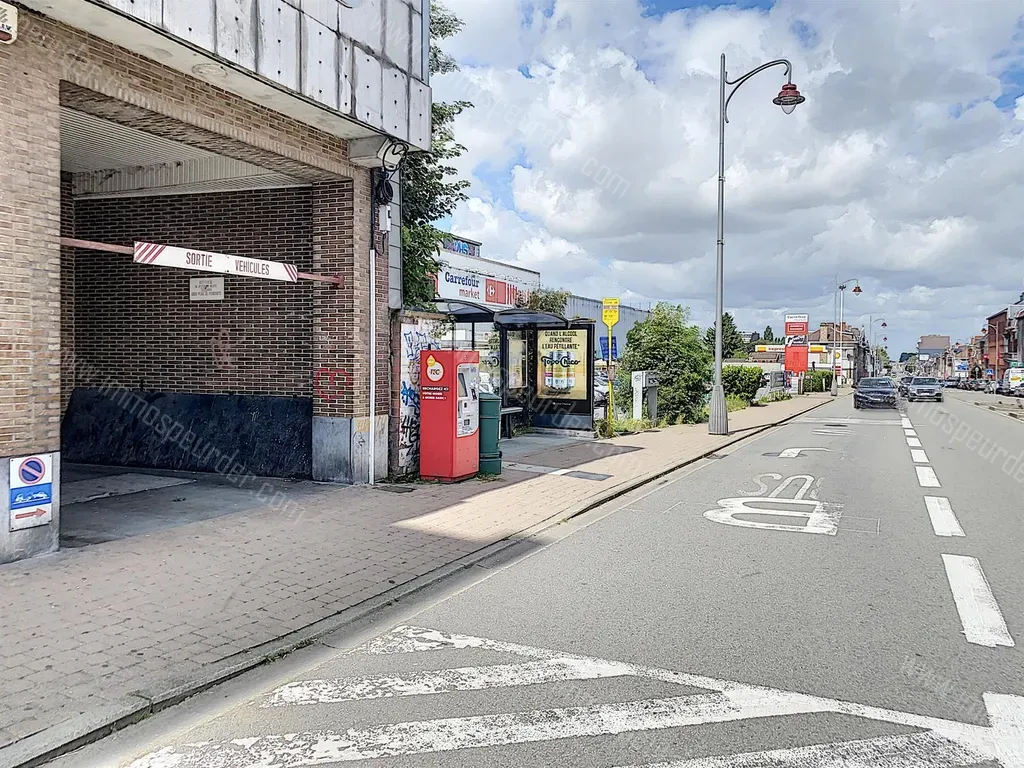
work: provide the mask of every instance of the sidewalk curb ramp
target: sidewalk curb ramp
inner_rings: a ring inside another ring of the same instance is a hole
[[[829,398],[777,421],[744,430],[708,451],[625,481],[549,518],[356,605],[342,610],[334,615],[272,641],[211,664],[186,678],[166,680],[158,689],[141,689],[95,711],[75,717],[20,740],[0,751],[0,768],[34,768],[58,757],[95,742],[114,732],[144,719],[255,668],[284,656],[463,571],[546,530],[592,510],[681,468],[701,460],[725,448],[793,420],[840,398]]]

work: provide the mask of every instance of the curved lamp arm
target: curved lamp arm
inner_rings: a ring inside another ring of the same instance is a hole
[[[785,59],[778,59],[762,65],[752,70],[735,80],[731,81],[726,79],[726,85],[733,86],[728,95],[723,112],[723,116],[726,123],[729,122],[727,112],[729,102],[735,93],[742,84],[758,73],[771,67],[781,65],[785,66],[786,70],[787,83],[792,83],[792,66],[791,62]]]

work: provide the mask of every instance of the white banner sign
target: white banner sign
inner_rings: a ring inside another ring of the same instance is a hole
[[[134,259],[136,263],[150,264],[203,271],[237,275],[289,282],[298,282],[298,269],[291,264],[176,247],[144,242],[134,242]]]

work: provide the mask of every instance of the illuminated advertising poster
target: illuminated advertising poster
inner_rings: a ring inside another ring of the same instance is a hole
[[[808,369],[808,348],[809,318],[807,314],[786,314],[785,319],[785,333],[786,337],[785,360],[785,371],[793,373],[805,373]]]
[[[552,399],[586,400],[590,361],[587,355],[587,330],[573,329],[575,330],[538,330],[537,335],[538,349],[537,372],[537,392],[539,398]]]

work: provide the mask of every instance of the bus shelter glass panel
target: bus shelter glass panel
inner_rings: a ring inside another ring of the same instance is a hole
[[[500,333],[492,323],[475,323],[473,329],[473,348],[480,353],[479,371],[480,375],[480,390],[497,396],[501,396],[502,374],[500,359]]]

